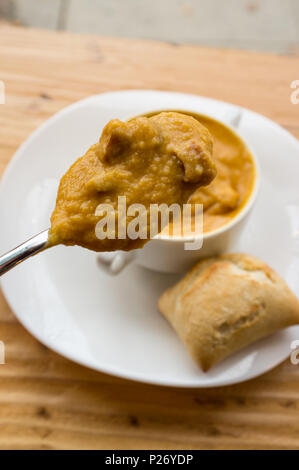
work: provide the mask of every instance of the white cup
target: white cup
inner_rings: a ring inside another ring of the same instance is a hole
[[[232,118],[229,125],[219,119],[216,119],[226,126],[242,140],[251,153],[255,166],[255,179],[251,194],[241,210],[228,223],[213,231],[201,234],[199,239],[202,239],[202,247],[197,250],[185,250],[185,242],[194,242],[197,237],[175,237],[159,234],[151,240],[141,249],[126,252],[120,251],[108,253],[99,253],[97,260],[100,267],[111,274],[118,274],[129,264],[134,261],[137,264],[149,269],[162,272],[175,273],[184,272],[192,267],[198,261],[203,258],[217,255],[228,251],[236,242],[244,226],[247,217],[254,204],[258,192],[260,177],[260,170],[256,154],[244,140],[236,131],[241,121],[242,116],[241,112]]]

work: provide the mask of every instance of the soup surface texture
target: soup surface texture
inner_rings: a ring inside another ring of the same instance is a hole
[[[121,217],[118,210],[119,196],[125,196],[127,207],[133,204],[142,204],[147,212],[151,204],[184,204],[199,186],[208,185],[216,175],[216,168],[212,157],[213,141],[209,130],[193,117],[176,112],[163,112],[150,117],[138,117],[126,122],[115,119],[109,122],[105,127],[98,143],[92,146],[83,157],[78,159],[61,179],[54,211],[51,218],[51,227],[49,237],[49,245],[63,244],[68,245],[79,245],[97,251],[131,250],[143,246],[147,239],[132,239],[125,235],[123,239],[118,237],[136,215]],[[100,240],[96,233],[96,225],[103,217],[98,208],[99,204],[106,204],[113,207],[116,218],[115,228],[109,230],[109,237]],[[149,237],[149,222],[146,228]]]
[[[211,232],[230,222],[239,212],[245,205],[253,189],[255,178],[255,164],[251,153],[243,141],[228,127],[212,118],[202,115],[193,113],[189,113],[210,131],[213,139],[213,158],[216,164],[217,174],[213,181],[208,186],[198,188],[189,200],[190,203],[203,204],[203,229],[204,233]],[[172,224],[168,228],[171,235],[173,229]],[[194,229],[194,220],[191,220],[192,232]],[[183,235],[191,235],[188,231]],[[176,226],[177,233],[181,233]],[[189,114],[183,110],[182,113]],[[167,233],[166,229],[163,233]]]

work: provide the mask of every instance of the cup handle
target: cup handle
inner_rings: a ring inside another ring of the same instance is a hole
[[[242,118],[243,114],[241,110],[240,109],[230,120],[230,125],[235,128],[237,129],[240,125]]]
[[[119,251],[117,252],[107,252],[98,254],[97,259],[98,265],[106,272],[112,275],[116,275],[120,273],[124,268],[132,262],[135,257],[135,253],[131,252],[123,252]]]

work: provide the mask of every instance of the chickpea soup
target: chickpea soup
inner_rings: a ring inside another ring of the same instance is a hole
[[[119,196],[126,198],[127,205],[139,204],[143,206],[147,212],[151,204],[176,204],[183,205],[200,186],[209,184],[216,175],[216,167],[212,156],[213,150],[212,136],[207,128],[191,116],[173,112],[168,112],[149,117],[140,117],[124,122],[114,119],[106,125],[98,143],[92,146],[83,157],[78,159],[61,179],[54,211],[51,218],[51,227],[49,235],[49,245],[63,244],[68,245],[79,245],[95,251],[131,250],[142,247],[148,239],[149,225],[147,227],[146,239],[129,237],[126,230],[132,221],[130,215],[121,216],[118,206]],[[102,217],[98,209],[108,205],[112,208],[117,217],[117,225],[110,230],[107,237],[99,238],[95,230]],[[119,236],[124,230],[125,236]]]
[[[178,111],[185,115],[189,115],[199,121],[203,126],[209,130],[213,140],[213,159],[216,165],[217,172],[216,176],[209,185],[197,189],[190,198],[188,202],[195,204],[203,204],[203,230],[205,234],[216,230],[231,221],[242,209],[245,205],[253,191],[256,173],[255,165],[253,157],[250,151],[242,139],[232,130],[222,123],[210,117],[204,115],[182,111]],[[173,229],[172,224],[161,233],[165,233],[173,234]],[[191,223],[192,233],[194,230],[194,222],[192,219]]]

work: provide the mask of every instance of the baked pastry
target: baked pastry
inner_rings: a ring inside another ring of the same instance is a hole
[[[159,309],[172,325],[199,366],[206,371],[213,365],[231,354],[255,341],[280,329],[299,323],[299,301],[279,275],[263,262],[256,258],[245,254],[229,254],[200,261],[178,284],[164,292],[159,301]]]

